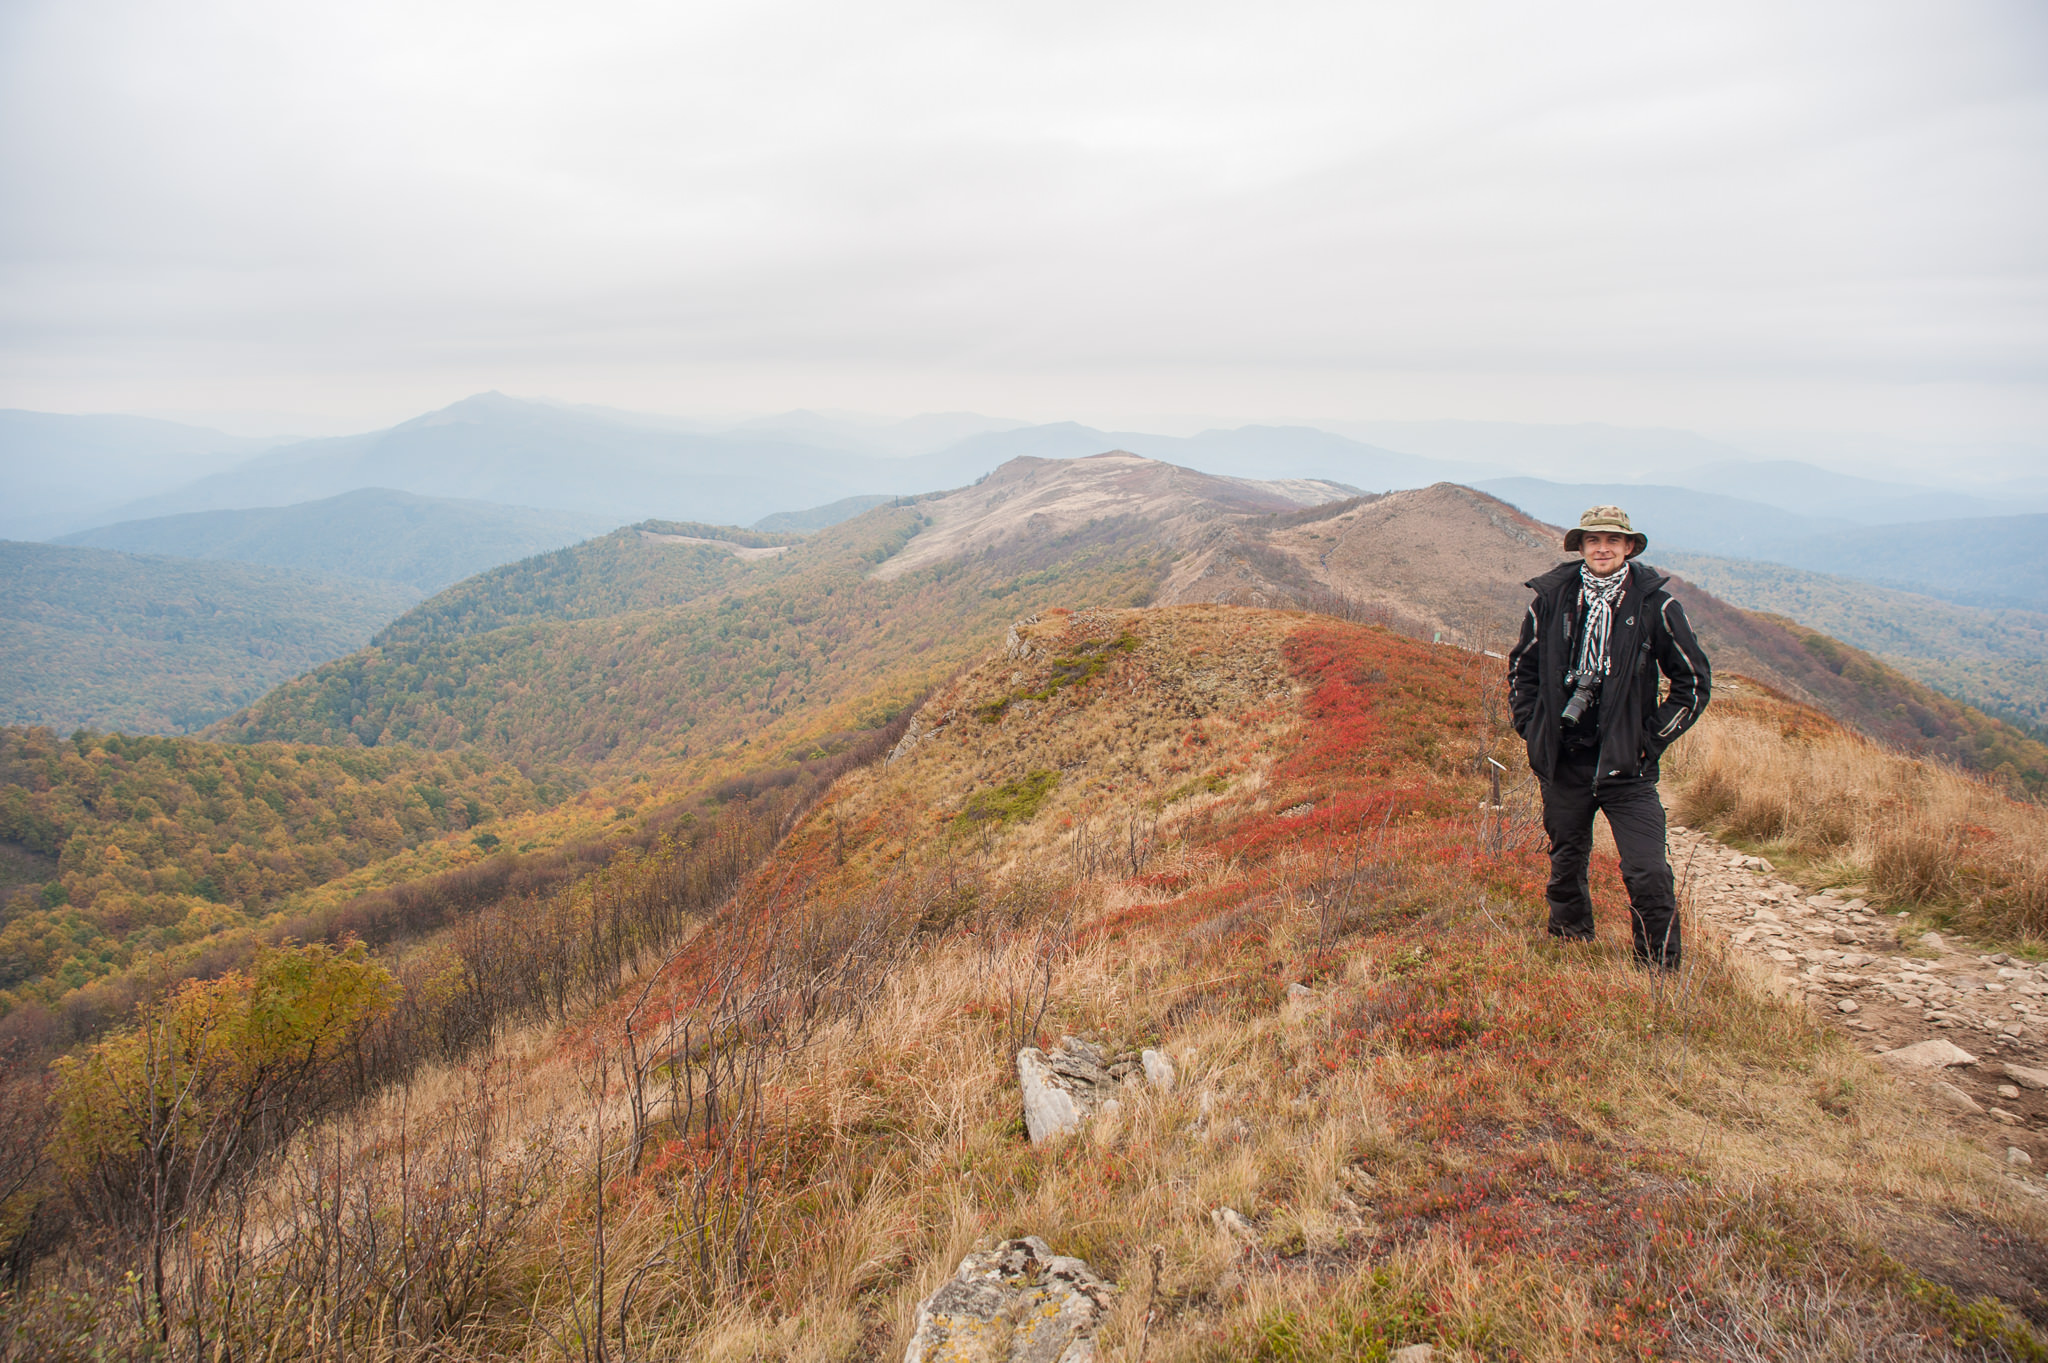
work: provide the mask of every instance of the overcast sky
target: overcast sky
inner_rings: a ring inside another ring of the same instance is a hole
[[[486,388],[680,414],[823,408],[894,414],[947,409],[1153,428],[1273,418],[1468,418],[1880,430],[1929,438],[2048,439],[2048,6],[2035,1],[1558,4],[842,3],[107,3],[10,0],[0,7],[0,404],[53,410],[280,411],[362,429]]]

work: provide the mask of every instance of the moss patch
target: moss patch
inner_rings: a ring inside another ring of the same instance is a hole
[[[1059,774],[1056,770],[1038,770],[990,789],[977,792],[969,797],[955,824],[1026,822],[1033,818],[1058,784]]]

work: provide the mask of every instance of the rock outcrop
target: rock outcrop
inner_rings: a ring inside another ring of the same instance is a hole
[[[905,1355],[905,1363],[1086,1363],[1096,1357],[1094,1339],[1114,1287],[1100,1279],[1082,1259],[1055,1255],[1043,1239],[1028,1235],[964,1257],[954,1277],[919,1305],[914,1334]]]
[[[1017,1068],[1028,1135],[1035,1145],[1078,1128],[1096,1112],[1114,1112],[1120,1104],[1117,1095],[1125,1085],[1145,1081],[1162,1090],[1170,1090],[1175,1080],[1171,1060],[1162,1052],[1150,1050],[1108,1056],[1094,1044],[1072,1037],[1063,1037],[1059,1046],[1048,1053],[1032,1046],[1017,1053]]]

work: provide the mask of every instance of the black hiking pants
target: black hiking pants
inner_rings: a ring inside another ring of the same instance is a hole
[[[1590,941],[1595,934],[1588,884],[1594,812],[1604,812],[1617,845],[1623,878],[1630,898],[1634,949],[1639,961],[1675,968],[1681,959],[1681,940],[1673,877],[1666,850],[1666,814],[1659,795],[1654,766],[1648,775],[1632,779],[1607,778],[1595,787],[1596,751],[1562,753],[1555,779],[1541,780],[1545,826],[1551,845],[1551,874],[1547,889],[1550,935]]]

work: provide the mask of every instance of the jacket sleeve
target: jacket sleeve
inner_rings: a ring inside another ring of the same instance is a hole
[[[1526,735],[1539,703],[1540,691],[1540,642],[1537,603],[1532,600],[1522,620],[1519,640],[1511,651],[1508,664],[1509,701],[1512,718],[1517,733]]]
[[[1661,606],[1659,627],[1655,631],[1658,665],[1670,682],[1669,694],[1651,717],[1643,744],[1654,759],[1697,721],[1709,702],[1711,691],[1711,666],[1700,647],[1680,601],[1667,595]]]

